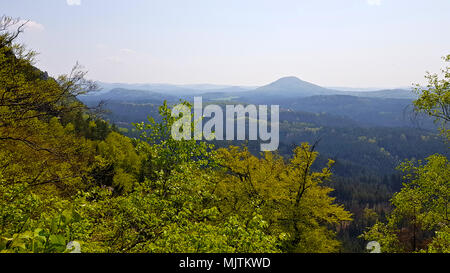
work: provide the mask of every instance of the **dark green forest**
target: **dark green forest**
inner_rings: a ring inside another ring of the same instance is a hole
[[[172,115],[172,106],[181,100],[186,106],[191,107],[191,97],[123,89],[100,91],[97,84],[87,79],[87,73],[77,64],[68,75],[53,77],[40,70],[35,61],[35,52],[28,49],[17,40],[24,28],[18,20],[2,16],[0,23],[0,252],[15,253],[64,253],[76,251],[91,253],[267,253],[271,252],[294,253],[367,252],[366,246],[369,241],[378,241],[383,252],[401,253],[422,252],[437,253],[450,252],[450,235],[448,209],[450,194],[450,166],[448,160],[450,89],[450,55],[443,58],[447,66],[440,75],[427,73],[428,86],[416,86],[414,98],[361,97],[361,94],[316,96],[275,100],[270,94],[251,101],[252,96],[239,94],[225,99],[222,93],[210,94],[207,103],[279,103],[281,107],[280,120],[280,146],[276,152],[261,152],[257,141],[217,141],[173,140],[169,131],[176,120]]]

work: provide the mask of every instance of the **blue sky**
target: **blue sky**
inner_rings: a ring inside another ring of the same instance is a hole
[[[111,82],[158,83],[206,83],[248,85],[263,85],[284,76],[294,76],[324,86],[371,87],[386,87],[409,86],[413,83],[422,83],[425,71],[437,72],[443,64],[440,57],[450,53],[450,0],[312,0],[306,1],[294,0],[93,0],[0,0],[1,14],[32,21],[21,39],[28,47],[40,52],[37,66],[53,75],[67,73],[75,62],[79,61],[89,72],[89,77],[96,80]]]

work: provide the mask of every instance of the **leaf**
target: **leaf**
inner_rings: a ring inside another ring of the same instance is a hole
[[[72,218],[72,210],[66,210],[62,212],[62,215],[61,213],[63,223],[67,225],[68,224],[71,222]]]
[[[50,235],[49,239],[49,243],[53,246],[59,247],[62,246],[65,248],[66,243],[64,242],[66,241],[64,236],[62,235]]]

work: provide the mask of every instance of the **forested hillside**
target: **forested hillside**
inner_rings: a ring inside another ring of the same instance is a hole
[[[280,121],[280,143],[277,153],[285,158],[290,158],[295,147],[303,142],[314,143],[318,142],[314,149],[320,153],[312,168],[319,171],[329,158],[335,161],[332,169],[333,175],[328,185],[336,190],[330,193],[353,214],[355,220],[338,231],[344,245],[341,251],[360,252],[365,250],[366,240],[357,237],[369,226],[374,224],[375,218],[365,219],[368,209],[375,211],[382,220],[391,209],[390,199],[401,187],[403,182],[402,175],[396,168],[404,160],[424,159],[431,154],[440,153],[448,156],[448,149],[431,118],[414,112],[413,99],[393,99],[360,97],[345,95],[335,95],[304,97],[299,99],[280,99],[275,96],[269,99],[257,97],[240,97],[236,94],[230,94],[229,100],[221,101],[216,98],[226,98],[225,94],[207,93],[201,97],[206,100],[205,104],[212,103],[221,105],[224,110],[226,104],[239,103],[254,103],[258,101],[267,104],[274,102],[281,102]],[[164,96],[160,95],[159,102],[154,93],[141,90],[130,93],[139,95],[139,100],[125,95],[128,90],[115,90],[98,95],[82,96],[82,100],[89,105],[93,106],[103,100],[106,111],[103,117],[120,127],[121,132],[130,137],[138,137],[140,133],[132,124],[146,121],[149,116],[158,121],[162,120],[157,113],[158,106],[164,102]],[[215,147],[246,146],[253,155],[259,156],[260,143],[256,141],[213,141]],[[177,102],[176,98],[167,96],[170,106]],[[192,100],[192,96],[186,98]]]
[[[450,240],[448,212],[450,166],[447,160],[449,132],[446,126],[449,119],[449,69],[445,71],[443,80],[429,74],[430,86],[416,89],[418,100],[410,101],[411,109],[437,119],[436,127],[417,128],[410,126],[397,127],[398,119],[385,126],[379,126],[368,117],[375,111],[382,115],[376,105],[386,105],[388,117],[397,116],[398,104],[405,105],[408,100],[391,100],[386,104],[381,103],[386,99],[339,96],[310,97],[307,104],[312,107],[322,101],[330,109],[330,113],[319,113],[310,109],[297,108],[297,101],[283,108],[280,116],[281,144],[278,151],[260,153],[255,142],[234,142],[175,140],[171,137],[171,128],[175,121],[170,107],[180,98],[175,96],[162,97],[159,93],[147,93],[144,98],[139,90],[118,89],[95,96],[97,84],[86,79],[86,73],[78,65],[67,75],[52,77],[41,71],[35,61],[35,54],[16,41],[23,28],[19,20],[2,17],[0,23],[0,252],[41,253],[57,253],[79,251],[69,246],[79,245],[82,252],[122,253],[226,252],[233,253],[258,252],[298,252],[303,253],[364,252],[367,241],[376,240],[381,244],[383,252],[449,252]],[[344,115],[338,105],[326,104],[329,99],[365,108],[369,114]],[[106,105],[95,106],[105,98]],[[121,101],[120,96],[127,96],[129,101]],[[187,106],[192,107],[189,101],[182,101]]]
[[[137,124],[137,130],[142,132],[140,138],[132,139],[115,132],[114,127],[95,117],[92,112],[76,99],[77,95],[89,91],[96,86],[84,79],[85,73],[75,68],[70,74],[56,79],[49,77],[33,66],[33,54],[14,42],[20,31],[11,33],[4,30],[18,22],[7,18],[2,18],[3,32],[0,38],[1,90],[0,143],[1,147],[0,198],[1,239],[0,248],[1,252],[65,252],[69,241],[78,241],[83,252],[328,252],[338,251],[340,244],[333,229],[340,223],[351,220],[351,215],[328,194],[333,190],[324,184],[329,178],[332,161],[324,165],[321,171],[310,170],[318,154],[307,143],[297,147],[289,161],[273,153],[266,153],[260,158],[251,155],[246,148],[215,149],[212,145],[190,141],[174,141],[168,135],[173,120],[167,105],[160,106],[159,111],[163,118],[159,123]]]

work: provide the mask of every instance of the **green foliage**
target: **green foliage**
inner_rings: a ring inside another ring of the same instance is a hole
[[[75,238],[84,238],[85,227],[81,218],[72,204],[57,197],[49,197],[45,198],[30,192],[26,184],[10,186],[6,186],[3,179],[0,185],[0,217],[1,221],[0,252],[40,253],[44,252],[49,253],[58,253],[66,251],[66,247],[67,243]]]
[[[98,144],[97,148],[98,154],[96,157],[96,163],[93,174],[98,184],[107,186],[111,186],[120,193],[130,192],[137,181],[139,172],[141,168],[141,163],[143,159],[136,151],[134,145],[130,139],[117,133],[113,132],[108,135],[106,139]]]
[[[205,142],[200,142],[193,139],[187,140],[176,140],[171,137],[171,132],[172,126],[177,118],[172,116],[172,111],[166,103],[159,107],[159,113],[162,117],[162,121],[158,123],[150,116],[147,123],[142,122],[134,125],[141,134],[137,149],[140,150],[145,150],[148,157],[144,164],[144,171],[143,176],[147,176],[154,178],[161,174],[167,177],[174,170],[186,163],[193,163],[198,166],[202,167],[207,166],[212,167],[214,154],[213,150],[214,146]],[[190,108],[190,104],[186,102],[181,102]],[[191,126],[193,130],[194,121]]]
[[[249,153],[247,149],[234,147],[219,150],[219,158],[226,171],[222,180],[217,189],[221,200],[220,209],[229,213],[237,212],[244,217],[249,217],[255,210],[260,209],[262,216],[269,224],[267,231],[272,235],[284,239],[280,242],[282,250],[296,252],[332,252],[337,251],[340,244],[335,239],[333,230],[328,228],[343,222],[351,220],[350,214],[340,205],[334,204],[334,198],[328,196],[332,189],[322,184],[331,176],[330,168],[333,163],[331,160],[321,172],[314,172],[311,167],[318,155],[307,143],[295,149],[293,158],[286,165],[282,157],[267,152],[259,159]]]
[[[388,217],[387,223],[379,222],[363,235],[366,240],[377,240],[381,245],[384,252],[436,251],[437,248],[443,251],[447,249],[449,224],[448,211],[450,196],[450,165],[446,157],[441,155],[434,155],[427,158],[425,163],[420,161],[417,165],[410,161],[402,163],[399,168],[405,173],[404,178],[406,182],[400,192],[396,193],[392,199],[394,209]],[[432,242],[428,245],[428,241]]]
[[[450,66],[447,65],[445,68],[441,70],[442,74],[442,79],[436,74],[427,73],[425,77],[429,81],[426,87],[417,86],[415,90],[419,97],[414,103],[415,111],[424,113],[435,118],[436,122],[441,122],[441,133],[450,141],[450,131],[447,127],[447,124],[450,120]],[[442,58],[446,63],[450,63],[450,54]]]
[[[353,216],[332,196],[346,193],[334,193],[332,185],[345,188],[344,181],[333,182],[331,169],[335,161],[320,156],[313,146],[305,143],[295,148],[293,154],[284,146],[283,154],[266,152],[257,156],[252,155],[252,144],[242,148],[232,146],[218,149],[209,142],[171,139],[171,128],[177,120],[166,101],[159,109],[160,121],[151,118],[135,125],[139,138],[131,139],[120,134],[116,127],[90,113],[75,97],[92,90],[96,85],[86,79],[78,64],[70,74],[53,79],[33,66],[34,53],[13,42],[20,32],[10,33],[0,26],[0,252],[47,253],[70,252],[66,244],[78,241],[83,252],[129,253],[182,252],[337,252],[342,245],[336,238],[337,231],[347,228]],[[395,208],[384,224],[374,208],[362,207],[358,227],[377,223],[363,236],[380,241],[384,251],[398,252],[410,250],[405,242],[411,239],[411,225],[414,231],[415,251],[448,252],[449,233],[447,211],[449,195],[449,166],[446,157],[435,155],[416,165],[409,161],[400,166],[408,182],[392,200]],[[375,155],[376,161],[385,160],[397,161],[401,153],[380,132],[371,134],[355,129],[352,141],[342,143],[371,147],[365,155]],[[324,129],[320,126],[305,126],[292,122],[285,139],[298,140],[296,131],[314,136]],[[376,204],[382,197],[371,193],[359,192],[358,199]],[[402,130],[402,135],[392,133],[395,138],[407,141],[415,138]],[[376,190],[384,199],[390,179]],[[19,21],[3,18],[0,23],[10,26]],[[443,91],[449,88],[444,82],[434,83]],[[338,134],[340,129],[332,128],[329,133]],[[426,136],[419,141],[429,141]],[[433,105],[422,103],[425,108]],[[190,103],[181,102],[190,108]]]
[[[435,237],[434,237],[432,241],[428,246],[428,250],[427,248],[426,252],[431,253],[450,253],[450,228],[446,227],[445,229],[440,231],[436,231]]]
[[[83,206],[82,213],[84,219],[92,219],[92,230],[91,239],[83,245],[85,251],[95,252],[261,252],[276,251],[274,238],[266,234],[262,230],[263,221],[259,218],[255,218],[247,223],[231,218],[224,223],[221,219],[220,214],[213,202],[216,198],[213,192],[216,181],[210,172],[191,166],[185,165],[180,172],[174,170],[170,176],[161,175],[157,181],[147,179],[142,183],[137,184],[130,194],[113,197],[108,190],[98,190],[85,194],[83,197],[87,206]],[[240,232],[240,237],[236,237],[236,232]]]
[[[449,222],[448,209],[450,197],[450,165],[446,156],[435,154],[426,158],[426,163],[420,161],[408,161],[401,163],[398,169],[403,172],[405,182],[401,190],[393,196],[391,202],[394,207],[393,211],[388,215],[386,223],[379,221],[361,236],[367,240],[377,240],[381,245],[383,252],[449,252]],[[438,75],[427,73],[428,84],[425,89],[417,85],[416,91],[420,97],[413,102],[416,112],[423,112],[441,122],[441,132],[449,141],[450,131],[445,127],[450,119],[449,113],[450,97],[450,67],[446,66],[442,71],[443,79],[439,79]],[[450,62],[450,55],[443,58],[445,62]]]

